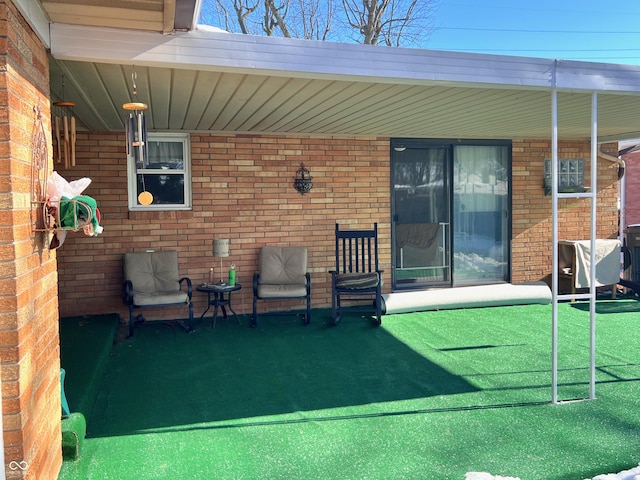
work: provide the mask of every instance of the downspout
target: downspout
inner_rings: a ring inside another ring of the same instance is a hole
[[[610,155],[602,152],[601,147],[602,143],[598,143],[598,157],[602,158],[611,162],[618,164],[619,168],[618,173],[618,180],[621,180],[623,178],[625,171],[625,162],[621,158]],[[611,142],[606,142],[609,143]]]
[[[619,197],[619,203],[618,207],[619,211],[619,236],[624,246],[626,243],[626,235],[625,231],[626,227],[625,203],[626,191],[626,179],[624,178],[626,165],[623,159],[602,152],[601,147],[602,143],[598,143],[598,157],[602,158],[611,162],[618,164]]]

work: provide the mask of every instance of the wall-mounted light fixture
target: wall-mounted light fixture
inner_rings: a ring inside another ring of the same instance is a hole
[[[394,147],[394,151],[399,152],[404,152],[406,149],[407,148],[403,145],[399,145]]]
[[[294,187],[299,193],[303,195],[311,190],[313,185],[312,180],[313,177],[310,174],[309,170],[305,167],[304,163],[301,163],[299,168],[296,173],[296,176],[294,182]]]

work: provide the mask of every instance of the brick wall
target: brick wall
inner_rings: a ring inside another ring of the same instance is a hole
[[[313,307],[330,303],[329,271],[333,265],[333,235],[335,222],[351,226],[370,227],[377,220],[380,229],[382,268],[389,270],[390,255],[389,236],[390,188],[388,178],[389,141],[372,138],[307,137],[192,135],[193,212],[130,213],[127,208],[127,183],[122,134],[86,134],[78,133],[76,168],[59,172],[69,180],[85,176],[93,179],[86,193],[97,198],[105,233],[96,238],[85,237],[80,233],[69,234],[65,243],[59,250],[60,311],[63,316],[101,311],[126,313],[121,301],[122,254],[128,251],[150,249],[178,249],[182,271],[197,284],[207,280],[210,266],[219,271],[219,259],[212,258],[212,238],[230,238],[230,257],[224,260],[225,271],[232,262],[236,265],[238,282],[245,286],[235,297],[236,312],[251,313],[251,285],[260,247],[267,244],[308,246],[313,293]],[[293,180],[301,162],[310,170],[314,185],[311,192],[303,196],[293,189]],[[186,311],[166,309],[156,312],[147,309],[144,314],[149,318],[184,316]],[[206,295],[195,292],[195,312],[204,311]],[[269,302],[270,309],[282,307],[275,302]]]
[[[640,224],[640,151],[636,151],[623,156],[626,165],[625,182],[625,194],[626,198],[625,207],[626,225],[635,225]]]
[[[0,1],[0,61],[3,65],[0,69],[0,204],[0,359],[1,363],[5,465],[17,461],[22,468],[5,468],[7,478],[56,479],[61,464],[60,397],[56,256],[45,247],[44,235],[31,233],[31,190],[32,144],[36,115],[33,107],[40,107],[49,144],[50,140],[48,62],[45,49],[10,1]],[[45,173],[50,169],[50,155],[44,161]]]
[[[192,135],[193,212],[128,213],[126,167],[123,135],[112,133],[86,134],[80,133],[77,146],[77,167],[60,173],[69,180],[85,176],[92,178],[87,194],[95,197],[101,211],[104,234],[96,238],[84,237],[82,233],[71,233],[59,251],[60,312],[62,316],[104,312],[118,312],[126,318],[120,295],[122,276],[122,254],[126,251],[152,249],[178,249],[182,272],[196,283],[205,282],[210,266],[219,274],[219,260],[212,258],[211,240],[215,237],[230,238],[230,257],[222,261],[225,271],[232,262],[236,264],[238,280],[245,287],[233,298],[238,312],[251,313],[251,282],[260,246],[268,244],[309,246],[313,307],[330,306],[330,284],[328,272],[334,264],[334,223],[365,227],[379,222],[381,241],[381,263],[387,274],[386,292],[390,289],[390,194],[389,139],[383,138],[321,137],[257,135]],[[550,274],[551,252],[551,198],[543,193],[543,160],[551,155],[549,142],[517,141],[513,147],[513,282],[541,280]],[[600,164],[601,183],[599,231],[602,237],[616,236],[616,170],[611,164],[603,160]],[[563,202],[562,237],[576,239],[588,235],[588,211],[584,200]],[[293,189],[292,182],[301,161],[313,175],[314,188],[303,197]],[[561,143],[561,157],[589,158],[589,143]],[[144,311],[149,319],[185,317],[187,310]],[[195,312],[204,311],[206,295],[195,292]],[[280,308],[277,304],[270,302],[259,308]]]
[[[552,228],[551,208],[552,200],[550,195],[544,195],[542,187],[544,171],[544,159],[551,158],[550,141],[520,141],[513,144],[512,253],[512,282],[517,283],[547,279],[551,275],[552,252],[551,246]],[[617,200],[618,196],[617,165],[604,159],[598,159],[597,238],[616,238],[618,233]],[[560,199],[559,204],[559,239],[576,240],[589,238],[590,224],[590,199]],[[585,185],[589,186],[591,181],[590,144],[586,142],[559,142],[559,158],[585,158]],[[617,157],[617,144],[603,145],[603,152]]]

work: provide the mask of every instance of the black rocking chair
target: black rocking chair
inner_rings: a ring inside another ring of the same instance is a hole
[[[337,223],[335,229],[335,243],[336,265],[335,270],[330,271],[332,278],[332,318],[335,325],[341,321],[341,299],[343,295],[347,297],[364,295],[373,298],[377,325],[381,325],[382,305],[381,290],[383,282],[382,277],[383,270],[379,270],[378,259],[378,244],[377,223],[374,223],[373,230],[340,230]]]

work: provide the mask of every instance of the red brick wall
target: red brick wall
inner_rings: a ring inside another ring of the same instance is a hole
[[[127,206],[127,181],[122,134],[78,134],[76,168],[59,172],[69,180],[85,176],[93,179],[85,193],[97,199],[105,231],[98,238],[84,237],[82,233],[69,234],[65,243],[59,250],[60,311],[62,316],[98,312],[119,312],[126,317],[120,295],[122,276],[122,254],[128,251],[150,249],[177,249],[182,271],[196,283],[206,281],[210,267],[219,272],[219,259],[212,258],[212,238],[230,238],[230,255],[224,262],[225,271],[232,262],[236,265],[238,282],[245,286],[234,298],[237,312],[251,313],[251,285],[260,246],[268,244],[308,246],[313,306],[328,305],[330,298],[329,271],[333,264],[333,235],[335,222],[351,226],[370,227],[377,221],[380,229],[382,269],[390,270],[390,231],[389,141],[373,138],[289,137],[250,135],[192,135],[193,211],[149,213],[129,212]],[[303,196],[293,189],[293,180],[301,162],[310,170],[314,185],[311,192]],[[157,312],[145,311],[146,318],[185,316],[187,311],[165,309]],[[195,292],[194,299],[196,313],[204,310],[206,295]],[[279,307],[276,302],[269,302],[269,308]]]
[[[31,189],[32,139],[34,134],[35,106],[40,108],[47,133],[50,129],[48,62],[45,49],[11,2],[0,0],[0,101],[0,190],[2,194],[0,204],[0,351],[5,464],[24,461],[25,470],[6,468],[7,478],[56,479],[62,460],[61,452],[58,319],[56,263],[55,254],[46,249],[43,236],[31,232]],[[45,162],[45,170],[50,169],[49,157]]]
[[[545,195],[542,188],[544,169],[544,159],[551,158],[550,141],[523,141],[513,143],[513,163],[512,167],[513,183],[512,214],[512,282],[517,283],[547,279],[551,274],[552,252],[551,246],[552,230],[552,220],[551,216],[552,202],[551,195]],[[604,159],[598,159],[597,234],[598,238],[616,238],[618,233],[617,200],[618,196],[617,165]],[[589,238],[590,226],[590,199],[560,199],[559,204],[559,239],[576,240]],[[591,181],[590,144],[586,142],[559,142],[559,158],[585,158],[585,185],[589,186]],[[617,144],[609,144],[602,147],[603,152],[616,156]]]
[[[640,151],[636,151],[623,156],[626,165],[625,182],[625,197],[626,195],[625,207],[626,225],[635,225],[640,224]]]
[[[223,261],[225,271],[231,263],[236,263],[238,280],[245,287],[233,298],[238,312],[251,313],[251,282],[260,246],[268,244],[309,246],[313,307],[327,307],[330,303],[330,285],[328,272],[333,266],[334,222],[367,227],[377,220],[381,233],[381,263],[387,274],[386,291],[390,290],[390,141],[384,138],[322,137],[257,135],[192,135],[193,212],[128,213],[124,139],[122,134],[78,134],[77,167],[60,173],[69,180],[85,176],[93,179],[86,193],[97,198],[105,231],[98,238],[84,237],[82,233],[71,233],[59,251],[60,312],[62,316],[104,312],[118,312],[126,318],[120,295],[122,276],[122,254],[127,251],[150,249],[177,249],[182,271],[196,283],[205,282],[210,266],[219,272],[219,259],[213,259],[211,241],[213,237],[230,238],[231,256]],[[549,142],[514,142],[513,169],[513,282],[539,280],[550,274],[551,198],[543,193],[543,160],[551,156]],[[616,173],[610,163],[600,161],[600,185],[605,189],[600,196],[600,236],[616,236]],[[562,238],[584,238],[588,233],[588,212],[585,200],[563,202]],[[293,189],[292,183],[300,162],[304,162],[313,177],[314,188],[303,197]],[[562,143],[561,157],[589,158],[589,143]],[[149,319],[184,317],[186,310],[145,311]],[[195,309],[197,313],[204,311],[205,295],[195,292]],[[268,308],[280,307],[270,301]]]

